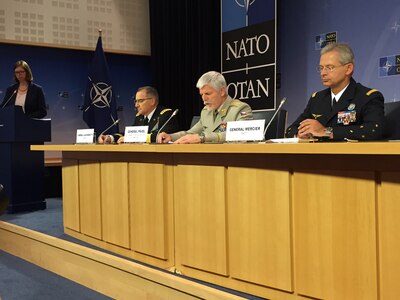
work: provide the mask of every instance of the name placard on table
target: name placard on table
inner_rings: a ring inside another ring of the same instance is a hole
[[[239,141],[260,141],[264,140],[264,133],[265,119],[256,120],[238,121],[227,122],[226,137],[226,141],[230,142]]]
[[[125,128],[124,139],[124,143],[145,143],[146,141],[147,134],[148,130],[148,126],[126,126]]]
[[[77,129],[76,136],[76,144],[91,144],[96,143],[96,139],[95,135],[94,130],[93,128],[89,129]]]

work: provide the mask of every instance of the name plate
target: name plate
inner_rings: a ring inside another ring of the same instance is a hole
[[[146,141],[147,134],[148,130],[148,126],[126,126],[125,128],[124,139],[124,143],[145,143]]]
[[[260,141],[264,140],[264,133],[265,119],[256,120],[238,121],[227,122],[226,141],[230,142],[239,141]]]
[[[77,129],[76,136],[76,144],[91,144],[96,143],[96,139],[93,127],[92,129]]]

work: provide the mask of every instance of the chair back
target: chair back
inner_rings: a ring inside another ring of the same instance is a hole
[[[268,140],[268,139],[283,138],[286,126],[287,118],[287,111],[283,109],[281,109],[277,114],[272,122],[269,127],[265,135],[265,139]],[[253,119],[257,120],[261,119],[265,119],[265,126],[267,126],[273,116],[275,112],[275,110],[265,111],[267,110],[260,110],[258,111],[253,111]]]
[[[385,120],[383,138],[387,140],[399,140],[400,138],[400,101],[396,101],[398,102],[392,102],[384,103],[385,116]]]
[[[193,116],[190,127],[191,128],[200,120],[200,116]]]
[[[5,193],[4,188],[2,184],[0,184],[0,215],[4,214],[6,212],[9,202],[8,198]]]

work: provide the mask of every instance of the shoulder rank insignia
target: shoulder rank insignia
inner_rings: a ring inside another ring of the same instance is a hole
[[[171,109],[169,108],[165,108],[167,109],[163,109],[160,113],[161,116],[163,114],[167,111],[171,111]]]
[[[241,103],[239,100],[235,99],[231,102],[232,107],[233,106],[235,106],[235,107],[240,105]]]
[[[312,98],[314,98],[316,96],[317,92],[314,92],[311,97]]]
[[[369,96],[373,93],[379,91],[375,89],[372,89],[370,90],[365,94],[368,96]]]
[[[315,118],[313,119],[317,119],[323,115],[313,114],[311,115]]]

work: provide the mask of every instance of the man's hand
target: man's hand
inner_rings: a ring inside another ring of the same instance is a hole
[[[124,136],[122,136],[117,140],[117,144],[121,144],[124,143]]]
[[[159,143],[167,143],[171,141],[171,136],[168,134],[164,132],[162,132],[158,134],[156,142]]]
[[[109,135],[100,135],[98,138],[98,143],[101,144],[108,144],[112,143],[112,137]]]
[[[201,143],[201,139],[199,135],[197,134],[188,134],[184,136],[175,141],[174,143],[179,144],[192,144]]]
[[[301,122],[298,128],[298,133],[297,137],[302,138],[308,138],[321,136],[325,136],[325,128],[319,121],[312,119],[306,119]]]

